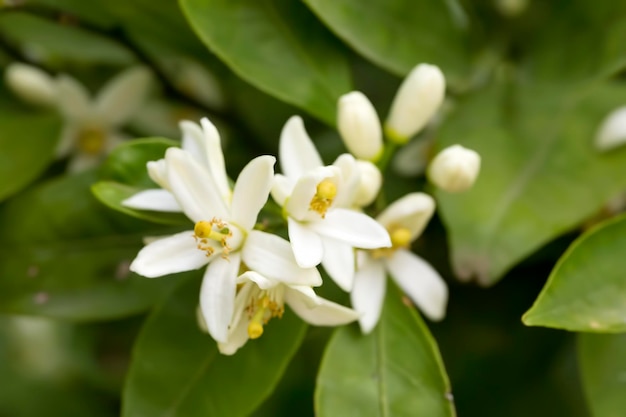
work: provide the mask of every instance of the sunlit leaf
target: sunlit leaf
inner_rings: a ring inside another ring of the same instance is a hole
[[[492,86],[460,101],[457,107],[445,122],[438,137],[440,147],[458,143],[478,151],[482,158],[481,172],[473,190],[459,194],[449,194],[442,191],[436,192],[441,213],[449,234],[454,269],[461,279],[476,277],[481,284],[489,285],[499,280],[507,270],[554,238],[574,228],[601,208],[605,202],[626,188],[626,176],[622,174],[626,161],[626,147],[605,153],[596,152],[593,145],[594,135],[602,119],[613,109],[624,102],[626,91],[618,84],[603,84],[584,89],[572,89],[559,85],[538,87],[531,85]]]
[[[296,1],[266,0],[181,0],[181,5],[191,25],[207,47],[217,55],[236,73],[251,84],[273,96],[302,108],[332,125],[336,116],[336,100],[352,88],[346,60],[325,29],[306,8]]]
[[[626,246],[626,216],[622,216],[605,223],[601,226],[585,234],[574,243],[558,262],[544,288],[532,307],[523,317],[524,324],[559,328],[576,331],[607,332],[626,332],[626,279],[623,274],[626,269],[626,259],[623,255],[623,251]]]
[[[394,285],[390,284],[380,322],[370,335],[362,335],[356,325],[338,329],[328,344],[319,373],[315,398],[317,414],[321,417],[346,416],[381,416],[396,417],[401,416],[448,417],[455,416],[448,378],[445,372],[437,346],[429,331],[414,309],[405,305],[399,292]]]
[[[626,409],[626,397],[624,393],[626,389],[626,354],[626,334],[611,335],[587,334],[583,333],[578,335],[578,355],[582,376],[582,381],[588,403],[592,413],[593,417],[620,417]]]
[[[466,19],[456,1],[428,0],[417,1],[405,0],[377,0],[364,2],[357,0],[305,0],[312,10],[339,36],[360,53],[378,65],[400,76],[406,75],[415,65],[426,62],[440,66],[447,77],[456,80],[463,76],[467,76],[469,71],[467,44]]]
[[[286,311],[282,319],[273,319],[260,339],[250,341],[233,356],[225,356],[218,353],[217,346],[210,336],[200,331],[197,323],[196,310],[199,298],[199,280],[190,280],[183,283],[163,305],[156,309],[146,322],[134,348],[132,364],[124,388],[122,417],[189,417],[213,415],[235,417],[248,415],[272,392],[304,337],[306,325],[290,311]]]

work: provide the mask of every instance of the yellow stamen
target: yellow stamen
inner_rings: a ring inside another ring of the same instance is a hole
[[[267,297],[264,297],[260,303],[260,308],[256,312],[250,321],[248,328],[248,334],[251,339],[257,339],[262,335],[264,330],[263,327],[266,321],[264,318],[267,307],[268,301],[269,301]]]
[[[399,227],[390,232],[390,236],[393,248],[408,247],[410,243],[411,239],[411,233],[409,229],[404,227]]]
[[[95,128],[84,128],[79,134],[77,140],[77,145],[80,151],[91,155],[95,155],[100,154],[103,150],[106,138],[104,133],[101,129]]]
[[[325,216],[326,212],[332,203],[337,194],[337,190],[336,185],[330,179],[325,179],[319,183],[316,188],[316,193],[311,200],[309,209],[314,211],[321,215],[323,219]]]
[[[209,240],[221,243],[222,249],[222,257],[226,260],[231,249],[228,244],[227,239],[232,236],[232,232],[228,228],[226,223],[219,219],[215,218],[209,221],[200,221],[195,224],[194,229],[194,237],[197,243],[197,248],[206,252],[207,257],[211,256],[215,250],[212,246],[209,245]]]

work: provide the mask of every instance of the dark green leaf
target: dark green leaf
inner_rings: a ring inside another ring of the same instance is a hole
[[[288,311],[282,319],[274,319],[267,325],[265,333],[260,339],[249,342],[233,356],[225,356],[218,353],[216,344],[209,335],[201,332],[197,323],[196,312],[199,296],[199,282],[195,279],[183,283],[167,302],[153,312],[146,322],[134,348],[132,365],[127,378],[123,396],[123,417],[165,417],[226,416],[230,417],[247,416],[272,392],[304,337],[306,326],[298,317]]]
[[[181,5],[190,23],[202,41],[238,75],[258,88],[282,100],[300,107],[330,124],[334,125],[336,114],[336,100],[352,88],[346,60],[326,32],[306,8],[296,1],[266,0],[181,0]]]
[[[559,328],[576,331],[607,332],[626,332],[626,280],[623,275],[626,268],[626,259],[623,255],[626,244],[626,215],[606,222],[599,227],[585,234],[574,243],[558,262],[541,293],[530,310],[524,314],[524,324]]]
[[[458,143],[478,151],[482,157],[481,173],[473,189],[465,193],[453,194],[437,191],[440,212],[449,232],[453,265],[458,276],[464,279],[476,277],[481,284],[490,285],[499,280],[508,269],[554,238],[574,228],[601,208],[605,202],[626,188],[626,176],[622,174],[626,161],[626,147],[607,153],[596,152],[593,145],[594,135],[602,119],[611,111],[623,103],[626,92],[619,84],[602,84],[583,89],[557,85],[539,87],[528,85],[501,87],[493,86],[461,101],[456,110],[443,124],[438,139],[440,148]]]
[[[447,77],[454,81],[468,75],[467,35],[463,29],[466,23],[463,16],[458,15],[456,20],[452,10],[448,6],[449,2],[438,0],[377,0],[364,2],[357,0],[305,0],[312,10],[339,36],[365,57],[382,67],[400,76],[406,75],[415,65],[425,62],[438,65]],[[455,10],[460,10],[455,0]]]
[[[614,335],[578,334],[579,363],[581,370],[584,389],[593,417],[621,417],[626,409],[626,377],[626,334]]]
[[[136,276],[128,271],[129,264],[142,246],[142,237],[146,234],[165,234],[167,231],[151,229],[145,224],[123,215],[119,215],[103,206],[90,194],[89,186],[96,178],[91,172],[79,175],[64,177],[44,184],[11,200],[0,213],[0,312],[7,313],[44,315],[75,320],[107,319],[133,314],[148,308],[171,288],[173,280],[163,279],[152,280]]]
[[[362,335],[356,326],[343,327],[337,330],[327,347],[318,377],[317,389],[315,397],[317,414],[321,417],[345,416],[428,417],[450,417],[455,416],[448,378],[445,372],[437,346],[429,331],[414,309],[404,304],[397,288],[393,284],[389,286],[381,319],[371,335]]]
[[[60,134],[61,123],[58,117],[49,113],[22,112],[9,108],[10,104],[5,107],[4,102],[0,109],[0,160],[0,200],[4,199],[27,185],[38,177],[53,160],[55,148]]]

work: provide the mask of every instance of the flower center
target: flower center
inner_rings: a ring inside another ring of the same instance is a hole
[[[195,224],[194,229],[194,238],[197,244],[197,248],[205,252],[207,257],[213,256],[216,249],[221,249],[221,258],[228,259],[229,253],[233,250],[237,250],[241,246],[242,240],[242,235],[238,228],[233,227],[224,221],[215,217],[209,221],[200,221]]]
[[[270,319],[275,317],[282,318],[284,311],[284,305],[282,299],[282,288],[278,287],[270,290],[260,292],[257,297],[252,299],[246,310],[250,321],[247,328],[248,334],[251,339],[257,339],[263,334],[264,326],[268,323]]]
[[[390,257],[397,249],[402,248],[409,248],[411,241],[411,233],[409,229],[405,227],[390,227],[388,231],[392,245],[390,248],[380,248],[372,250],[371,253],[374,259],[385,257]]]
[[[311,200],[310,204],[309,209],[318,213],[323,219],[328,209],[331,205],[337,193],[337,189],[336,185],[332,181],[328,179],[324,179],[317,185],[316,189],[316,193]]]
[[[100,154],[103,150],[106,138],[105,133],[101,129],[92,127],[87,127],[82,129],[78,135],[77,142],[78,149],[82,152],[91,155],[95,155]]]

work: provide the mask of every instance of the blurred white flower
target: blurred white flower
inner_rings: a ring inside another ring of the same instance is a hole
[[[390,246],[389,237],[385,230],[372,218],[362,213],[345,208],[358,185],[358,181],[346,181],[342,174],[342,170],[352,169],[346,166],[324,166],[320,157],[305,129],[301,117],[291,117],[282,130],[279,146],[279,156],[283,175],[277,174],[272,189],[272,197],[283,209],[284,214],[287,218],[289,236],[296,262],[302,267],[307,268],[322,264],[332,279],[343,289],[347,291],[351,290],[354,273],[354,248],[371,249]],[[340,165],[356,163],[353,156],[342,156]],[[337,206],[336,201],[342,201],[342,205]]]
[[[518,16],[524,12],[527,8],[530,0],[495,0],[495,5],[499,12],[505,16],[510,17],[514,17]]]
[[[434,320],[439,320],[444,318],[448,295],[447,286],[436,270],[425,261],[410,251],[410,244],[420,236],[435,211],[435,201],[426,194],[417,192],[406,195],[388,206],[377,218],[378,222],[385,227],[391,237],[392,247],[368,251],[358,251],[358,266],[355,276],[351,299],[353,308],[361,314],[359,321],[362,331],[367,334],[375,327],[379,319],[386,288],[387,273],[422,311],[425,315]]]
[[[359,159],[374,161],[380,158],[383,150],[382,133],[382,128],[376,111],[372,104],[365,95],[358,91],[354,91],[340,97],[338,104],[338,112],[337,119],[338,129],[343,140],[350,153]]]
[[[13,64],[7,71],[5,75],[6,80],[16,94],[30,103],[52,107],[59,111],[65,122],[56,152],[58,158],[70,157],[68,170],[75,172],[84,170],[97,165],[105,155],[113,149],[123,138],[118,129],[131,118],[143,102],[149,88],[151,76],[146,68],[136,67],[125,70],[107,83],[95,98],[91,98],[85,87],[69,75],[60,75],[55,78],[49,76],[37,68],[22,64]]]
[[[595,146],[598,151],[607,151],[613,149],[626,143],[626,106],[623,106],[612,111],[602,122],[595,136]]]
[[[443,190],[450,192],[462,192],[467,190],[472,187],[479,173],[481,160],[480,155],[476,152],[459,145],[454,145],[446,148],[437,154],[428,167],[428,177],[431,182]]]
[[[445,95],[445,78],[438,66],[426,64],[419,64],[410,72],[401,85],[392,103],[388,117],[385,123],[385,131],[390,140],[399,144],[405,144],[424,127],[435,114],[443,102]]]

